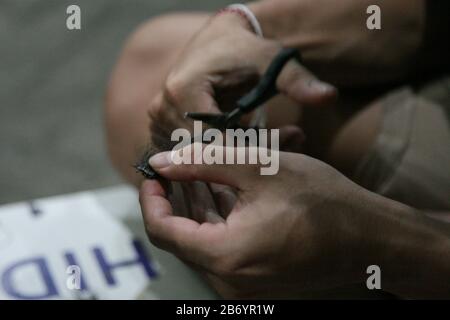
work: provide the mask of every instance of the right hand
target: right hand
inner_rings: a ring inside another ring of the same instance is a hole
[[[233,13],[225,13],[210,19],[208,23],[197,33],[183,51],[167,77],[161,93],[152,103],[149,112],[151,123],[151,131],[153,143],[157,146],[164,146],[170,136],[171,131],[176,128],[190,128],[190,122],[184,119],[185,112],[204,112],[215,113],[233,108],[236,100],[251,89],[266,70],[271,61],[281,51],[281,45],[275,41],[263,39],[254,34],[245,20],[241,17]],[[293,60],[286,65],[277,82],[277,87],[282,94],[290,98],[299,105],[325,105],[334,101],[338,91],[331,85],[321,82],[310,72]]]

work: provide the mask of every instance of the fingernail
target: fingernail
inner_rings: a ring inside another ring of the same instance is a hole
[[[167,167],[171,165],[170,152],[162,152],[164,153],[159,153],[153,156],[149,159],[149,164],[155,169],[161,169]]]
[[[311,80],[309,84],[310,87],[318,92],[325,93],[335,91],[335,87],[327,83],[317,80]]]

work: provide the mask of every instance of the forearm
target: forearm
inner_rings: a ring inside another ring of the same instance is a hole
[[[370,223],[364,236],[365,240],[361,242],[366,249],[364,257],[367,263],[380,265],[382,289],[404,298],[415,298],[450,297],[450,242],[450,224],[430,218],[422,212],[394,201],[378,196],[373,194],[371,202],[366,208],[371,211],[374,218]]]
[[[296,47],[301,50],[306,65],[313,69],[326,80],[330,80],[340,84],[349,85],[382,82],[396,80],[405,76],[417,57],[423,36],[425,17],[424,0],[375,1],[365,0],[330,1],[326,0],[307,1],[291,0],[264,0],[251,3],[250,7],[255,13],[261,24],[266,37],[276,39],[286,46]],[[368,16],[366,12],[368,6],[373,4],[380,5],[382,14],[382,30],[368,30],[366,26],[366,20]],[[372,77],[366,77],[369,70]]]

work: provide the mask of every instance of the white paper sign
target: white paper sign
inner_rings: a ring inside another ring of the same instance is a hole
[[[85,298],[108,299],[135,299],[161,271],[139,241],[118,221],[107,213],[91,193],[80,193],[74,195],[34,201],[30,203],[13,204],[0,207],[0,299],[70,299]],[[78,269],[81,273],[81,279],[77,273]],[[72,265],[77,267],[67,269]]]

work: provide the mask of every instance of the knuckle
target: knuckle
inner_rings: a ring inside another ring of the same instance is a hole
[[[155,235],[151,233],[147,232],[147,237],[150,242],[155,246],[158,248],[163,249],[166,247],[164,245],[160,238]]]
[[[158,233],[156,229],[153,227],[151,225],[148,221],[145,221],[144,225],[147,237],[150,242],[157,247],[162,249],[165,248],[163,239],[162,238]]]
[[[165,83],[163,91],[164,97],[169,103],[175,106],[179,105],[181,104],[183,100],[183,96],[187,82],[179,76],[177,75],[173,74],[169,75]]]
[[[162,99],[159,97],[157,98],[151,102],[150,107],[148,113],[149,117],[153,120],[159,120],[163,118],[167,108],[165,106]]]
[[[154,244],[158,243],[159,239],[152,231],[148,226],[146,226],[146,230],[147,236],[149,240],[152,244]]]
[[[158,238],[156,234],[148,221],[145,221],[144,225],[147,236],[149,240],[153,243],[158,241]]]
[[[292,84],[295,81],[304,76],[304,74],[300,68],[295,68],[297,67],[293,68],[287,68],[284,73],[284,76],[280,78],[280,82],[284,85]]]

